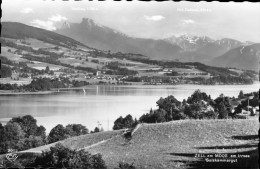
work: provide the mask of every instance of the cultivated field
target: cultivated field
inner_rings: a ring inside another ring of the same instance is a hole
[[[21,59],[22,55],[15,54],[10,52],[8,52],[8,48],[9,49],[13,52],[17,49],[9,47],[8,47],[1,47],[1,56],[3,56],[9,59],[10,60],[17,62],[24,62],[29,60],[22,58]]]

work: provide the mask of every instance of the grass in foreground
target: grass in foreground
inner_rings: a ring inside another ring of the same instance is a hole
[[[79,149],[83,148],[93,154],[97,153],[101,153],[108,167],[113,168],[117,167],[119,162],[133,163],[138,168],[152,168],[156,169],[165,168],[200,168],[204,169],[217,168],[244,168],[252,165],[253,168],[257,166],[258,151],[257,146],[259,140],[257,136],[258,134],[259,124],[257,119],[237,120],[183,120],[157,124],[144,124],[140,126],[132,136],[130,140],[125,139],[122,135],[122,130],[91,134],[68,139],[60,142],[66,146],[75,149]],[[195,158],[195,153],[206,154],[217,154],[222,153],[230,155],[246,154],[250,156],[250,158],[238,158],[237,163],[206,163],[204,159],[200,158]],[[50,145],[43,148],[37,148],[33,150],[42,150]],[[96,146],[90,146],[94,144]]]

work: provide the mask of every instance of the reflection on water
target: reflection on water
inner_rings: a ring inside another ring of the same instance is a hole
[[[169,95],[174,95],[177,99],[181,101],[189,96],[197,89],[210,94],[212,98],[217,98],[222,92],[227,96],[238,96],[240,89],[245,93],[259,90],[259,84],[255,84],[253,85],[217,86],[182,85],[176,86],[86,86],[84,95],[83,89],[71,90],[60,90],[60,93],[44,95],[28,95],[6,96],[0,96],[0,121],[6,121],[12,117],[21,116],[29,114],[35,117],[40,125],[44,125],[49,132],[52,127],[58,124],[66,125],[72,123],[79,123],[87,126],[91,131],[97,126],[97,122],[100,122],[105,130],[111,129],[116,118],[130,114],[134,117],[138,118],[143,114],[149,112],[150,108],[156,108],[156,101],[161,97],[165,97]]]

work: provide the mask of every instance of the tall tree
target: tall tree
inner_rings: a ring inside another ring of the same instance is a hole
[[[228,117],[228,112],[226,108],[224,103],[222,101],[219,105],[219,117],[217,118],[222,119],[227,119]]]
[[[46,66],[45,71],[45,73],[49,73],[50,70],[49,66]]]
[[[244,94],[242,90],[239,92],[238,98],[240,99],[244,98]]]

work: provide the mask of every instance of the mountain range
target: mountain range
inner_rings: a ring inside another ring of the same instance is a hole
[[[76,44],[90,48],[91,47],[103,50],[109,50],[112,52],[119,52],[141,54],[147,56],[152,59],[161,60],[178,60],[184,62],[199,62],[213,66],[232,67],[250,70],[259,70],[260,52],[260,44],[251,42],[241,42],[234,39],[226,38],[219,40],[215,40],[209,37],[205,36],[188,35],[174,36],[165,39],[157,40],[153,39],[135,38],[127,35],[121,32],[97,23],[93,19],[83,18],[81,23],[74,23],[64,22],[61,27],[54,32],[41,29],[14,22],[2,22],[2,27],[1,36],[10,38],[29,37],[47,41],[54,43],[60,39],[63,39],[63,45],[72,46]]]
[[[205,36],[188,35],[174,36],[165,39],[157,40],[153,39],[135,38],[127,35],[121,32],[97,23],[93,20],[88,18],[83,18],[80,23],[64,23],[62,27],[55,32],[75,39],[82,43],[99,49],[108,50],[115,52],[119,51],[129,53],[136,53],[148,56],[153,59],[162,60],[178,60],[184,62],[199,62],[212,65],[213,66],[227,66],[245,69],[258,70],[258,69],[259,55],[260,50],[259,45],[253,45],[255,42],[241,42],[235,39],[225,38],[219,40],[215,40],[209,37]],[[254,55],[249,55],[245,53],[237,55],[233,54],[236,48],[241,48],[243,47],[252,49],[255,51]],[[229,60],[228,65],[225,60],[226,56]]]
[[[166,41],[162,40],[158,40],[138,38],[134,38],[127,35],[121,32],[99,24],[92,20],[93,19],[83,18],[81,23],[69,23],[64,24],[60,29],[56,30],[57,33],[70,37],[79,41],[80,42],[99,49],[105,50],[109,50],[112,52],[120,52],[142,54],[150,57],[154,59],[169,59],[173,57],[171,56],[177,57],[177,53],[182,49],[177,45],[170,44]]]

